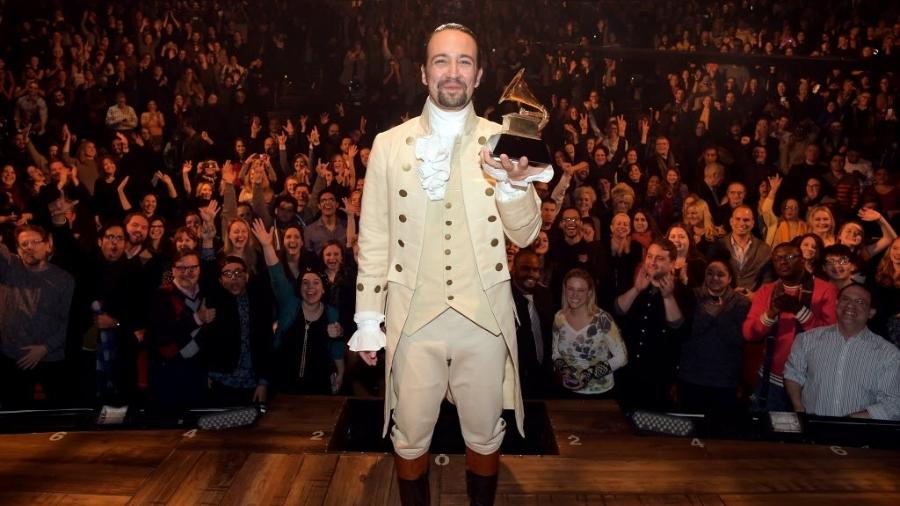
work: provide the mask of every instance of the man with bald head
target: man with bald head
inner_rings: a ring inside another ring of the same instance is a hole
[[[503,236],[522,247],[531,243],[541,229],[540,200],[531,183],[536,180],[549,181],[553,170],[530,166],[524,157],[514,161],[504,154],[496,161],[486,149],[487,139],[501,127],[477,116],[471,99],[483,76],[476,38],[468,28],[457,24],[442,24],[431,34],[421,72],[428,96],[422,115],[377,136],[370,153],[360,223],[356,332],[348,344],[367,363],[373,366],[382,347],[386,349],[386,394],[384,431],[393,418],[392,433],[402,504],[429,504],[428,478],[429,446],[442,399],[451,399],[456,405],[466,446],[467,488],[472,504],[493,504],[499,461],[499,449],[505,430],[502,409],[514,407],[518,429],[522,433],[523,411],[517,372],[516,322]]]

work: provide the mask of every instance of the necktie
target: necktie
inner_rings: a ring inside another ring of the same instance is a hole
[[[535,348],[535,353],[538,364],[542,364],[543,360],[543,339],[541,333],[540,319],[535,306],[532,294],[524,294],[528,302],[528,308]]]

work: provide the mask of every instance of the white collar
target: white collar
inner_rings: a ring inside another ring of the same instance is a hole
[[[430,122],[432,129],[432,133],[442,137],[455,137],[460,134],[464,126],[469,110],[468,106],[456,111],[449,111],[442,109],[435,104],[429,96],[426,101],[426,109],[430,117]]]

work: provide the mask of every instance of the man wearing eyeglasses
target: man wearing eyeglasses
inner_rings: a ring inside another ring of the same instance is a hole
[[[60,268],[48,262],[53,246],[51,239],[45,230],[35,225],[22,225],[17,228],[14,235],[18,253],[14,256],[7,246],[0,242],[0,353],[0,401],[3,409],[33,406],[35,398],[35,386],[40,384],[49,403],[60,403],[65,380],[64,368],[66,333],[74,285],[72,276]]]
[[[159,416],[180,415],[184,410],[200,406],[206,402],[208,391],[207,369],[202,359],[199,333],[202,327],[212,322],[216,317],[216,309],[208,306],[206,302],[206,293],[202,291],[199,283],[201,262],[198,253],[190,251],[176,254],[172,265],[173,282],[163,284],[154,294],[150,309],[146,334],[147,345],[150,351],[149,386],[149,409]]]
[[[215,404],[223,406],[247,405],[251,403],[266,403],[268,391],[268,373],[271,357],[272,329],[270,312],[272,307],[267,284],[259,289],[248,290],[251,273],[242,257],[228,256],[219,262],[219,286],[210,294],[209,305],[216,310],[216,318],[203,329],[201,342],[207,356],[212,400]]]
[[[812,330],[798,335],[794,342],[785,368],[784,383],[794,411],[827,416],[900,420],[900,351],[893,345],[867,328],[867,322],[875,313],[871,293],[861,285],[851,284],[842,288],[837,301],[837,324]]]
[[[772,253],[772,265],[778,280],[764,284],[754,294],[750,311],[743,325],[744,340],[765,344],[762,348],[745,347],[745,370],[751,367],[754,372],[758,371],[758,382],[751,399],[754,411],[786,411],[792,408],[784,388],[783,376],[785,364],[797,333],[832,324],[836,321],[835,308],[837,290],[834,285],[814,277],[805,270],[804,263],[799,247],[791,243],[780,243]]]
[[[321,213],[319,219],[310,224],[305,230],[306,247],[311,251],[318,256],[327,241],[332,240],[337,240],[343,244],[346,243],[346,225],[341,217],[337,215],[338,204],[337,197],[333,191],[326,189],[320,192],[318,199],[318,203]]]
[[[125,252],[127,241],[125,227],[120,223],[110,223],[101,228],[98,241],[99,251],[91,250],[90,254],[72,251],[74,264],[79,266],[74,273],[77,279],[70,328],[79,341],[87,340],[96,346],[96,352],[79,351],[84,369],[96,370],[97,381],[84,384],[84,395],[88,398],[96,397],[105,404],[128,404],[137,392],[138,376],[136,372],[139,341],[145,326],[145,311],[150,290],[144,284],[140,260],[126,258]],[[54,231],[59,242],[63,242],[60,235],[68,230],[64,227]]]

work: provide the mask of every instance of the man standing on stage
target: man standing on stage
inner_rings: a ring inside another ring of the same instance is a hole
[[[386,348],[386,372],[385,433],[390,414],[395,422],[390,436],[394,444],[402,504],[429,504],[428,477],[428,452],[441,401],[449,397],[457,406],[466,447],[467,488],[472,504],[493,504],[499,461],[499,450],[505,431],[502,408],[514,408],[519,432],[523,432],[523,409],[518,381],[514,307],[503,236],[525,247],[537,236],[541,225],[540,201],[530,182],[550,179],[553,169],[530,167],[525,158],[513,162],[505,154],[495,161],[484,147],[490,135],[500,132],[500,126],[476,116],[471,100],[482,75],[476,39],[468,27],[447,23],[435,29],[428,42],[422,79],[429,93],[422,115],[377,136],[370,156],[361,213],[357,312],[354,318],[359,327],[349,344],[368,364],[375,365],[377,349]],[[384,320],[386,335],[378,327]]]

